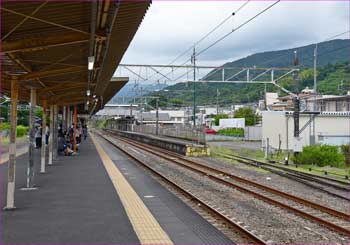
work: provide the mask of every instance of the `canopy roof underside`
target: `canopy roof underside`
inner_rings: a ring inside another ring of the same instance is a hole
[[[1,1],[1,37],[2,41],[1,54],[1,93],[10,96],[11,80],[18,79],[20,84],[19,98],[23,101],[28,101],[30,96],[30,88],[36,88],[39,104],[46,99],[49,104],[69,105],[78,104],[84,104],[89,100],[89,111],[93,113],[97,108],[102,106],[118,91],[126,84],[127,78],[111,81],[114,72],[135,34],[150,4],[150,1],[107,1],[85,2],[71,1],[65,2],[35,1],[29,2]],[[95,60],[93,71],[88,71],[88,56],[94,56]],[[87,96],[87,89],[91,90],[91,96]],[[94,94],[98,100],[94,99]]]

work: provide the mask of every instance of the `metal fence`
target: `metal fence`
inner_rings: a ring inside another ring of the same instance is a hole
[[[190,141],[193,143],[198,144],[204,144],[206,143],[205,139],[205,135],[202,127],[198,127],[195,129],[191,128],[191,126],[180,125],[177,125],[173,126],[159,126],[158,131],[158,135],[160,136],[164,136],[182,139]],[[155,125],[129,125],[129,131],[130,131],[149,134],[155,135],[157,134]]]

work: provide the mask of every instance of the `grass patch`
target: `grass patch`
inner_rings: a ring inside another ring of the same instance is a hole
[[[303,151],[297,155],[292,158],[292,159],[296,164],[305,165],[312,164],[310,165],[315,165],[321,167],[327,166],[338,167],[345,167],[345,161],[344,157],[339,151],[337,146],[334,146],[322,144],[314,144],[316,145],[312,145],[303,147]]]
[[[259,168],[252,166],[248,166],[250,165],[243,164],[235,160],[226,158],[221,155],[223,155],[227,154],[228,155],[232,154],[239,155],[238,153],[233,150],[225,147],[222,147],[210,146],[211,156],[214,158],[218,159],[227,163],[232,164],[243,166],[246,169],[254,170],[254,171],[262,173],[270,173],[269,171]],[[260,153],[256,153],[253,155],[258,156],[260,155]],[[250,151],[252,150],[247,150]]]
[[[259,160],[263,162],[267,162],[267,160],[274,160],[278,162],[283,162],[285,157],[289,154],[284,153],[269,155],[267,159],[264,158],[264,152],[259,150],[245,149],[241,149],[237,150],[229,148],[224,147],[210,146],[212,157],[222,160],[231,164],[233,163],[237,164],[238,163],[228,159],[221,156],[221,154],[232,154],[240,156],[254,159]],[[298,165],[297,169],[293,164],[288,166],[284,165],[282,166],[295,170],[303,172],[317,175],[321,176],[325,176],[324,173],[326,170],[331,177],[336,177],[340,180],[344,180],[346,179],[336,175],[346,175],[350,176],[350,167],[333,167],[328,165],[324,166],[318,166],[310,164],[305,164],[303,165]],[[254,169],[259,172],[269,173],[265,170],[247,166],[246,167],[250,169]],[[310,168],[313,170],[309,171],[309,169]]]

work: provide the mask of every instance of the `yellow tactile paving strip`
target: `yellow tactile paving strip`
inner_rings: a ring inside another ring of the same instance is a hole
[[[128,216],[133,227],[139,239],[142,244],[173,244],[172,242],[166,233],[161,227],[157,221],[134,190],[118,169],[110,158],[107,154],[98,143],[96,138],[92,135],[90,135],[95,145],[100,157],[109,176],[120,198]]]

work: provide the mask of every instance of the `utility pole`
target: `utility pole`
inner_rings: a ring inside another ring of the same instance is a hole
[[[196,56],[195,45],[193,48],[192,62],[193,64],[193,126],[195,129],[196,125],[196,93],[196,81]]]
[[[316,112],[318,108],[317,107],[317,69],[317,50],[318,46],[316,42],[314,50],[314,98],[313,111]],[[310,145],[316,144],[315,143],[315,133],[316,135],[315,128],[315,117],[312,117],[312,122],[310,125]]]
[[[143,124],[143,114],[142,116],[143,110],[143,88],[142,85],[140,89],[141,91],[141,102],[140,115],[141,127]]]
[[[315,112],[317,109],[316,103],[317,95],[317,47],[318,49],[317,42],[314,49],[314,89],[315,99],[313,108]]]
[[[294,154],[298,154],[296,153],[299,148],[296,144],[299,144],[299,127],[300,107],[300,99],[298,94],[299,92],[299,87],[298,89],[299,84],[299,80],[298,67],[298,59],[297,52],[295,49],[294,54],[294,66],[296,70],[294,71],[293,78],[295,83],[296,91],[296,96],[293,96],[294,111],[293,115],[294,119],[294,137],[295,141]]]
[[[159,97],[157,97],[156,100],[156,135],[158,135],[159,125]]]
[[[219,90],[217,87],[216,101],[216,111],[217,111],[216,113],[218,116],[219,112],[218,98],[219,96]]]

